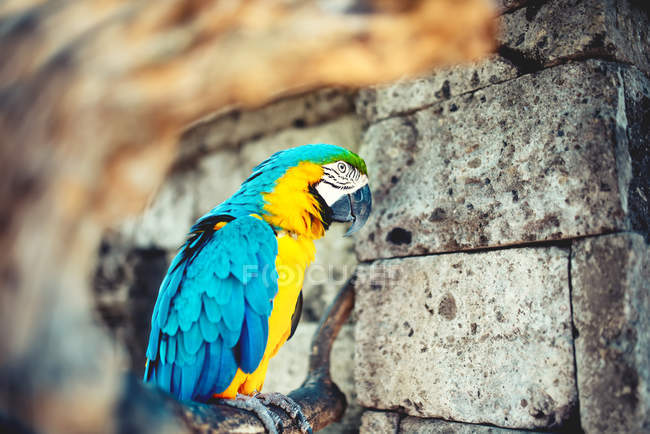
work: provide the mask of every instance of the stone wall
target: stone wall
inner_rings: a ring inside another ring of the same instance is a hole
[[[354,92],[330,89],[282,99],[258,110],[221,112],[193,124],[182,137],[176,164],[144,213],[105,234],[95,281],[98,312],[128,351],[127,367],[141,373],[150,317],[159,284],[169,262],[193,221],[235,191],[253,166],[277,150],[306,143],[329,142],[358,150],[368,164],[375,208],[365,228],[352,240],[342,238],[343,227],[333,227],[317,247],[317,259],[306,280],[303,320],[294,337],[271,363],[265,390],[288,391],[298,386],[305,376],[309,341],[328,302],[357,265],[355,320],[343,330],[333,352],[333,375],[352,403],[342,423],[327,428],[332,432],[500,432],[508,429],[601,432],[638,432],[650,429],[649,219],[650,59],[647,5],[637,1],[594,0],[500,1],[502,32],[499,51],[479,64],[456,67],[414,79]]]
[[[638,3],[623,1],[503,2],[501,46],[496,55],[476,65],[435,72],[429,76],[360,91],[356,110],[367,122],[361,152],[372,171],[374,210],[355,247],[362,262],[357,273],[355,380],[360,405],[369,409],[363,414],[361,432],[500,432],[509,429],[603,432],[647,432],[650,428],[649,312],[648,149],[650,106],[648,10]]]

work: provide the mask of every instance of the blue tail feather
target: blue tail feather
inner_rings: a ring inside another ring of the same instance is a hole
[[[203,370],[198,381],[198,388],[196,394],[200,400],[207,400],[211,398],[214,393],[216,393],[214,386],[219,375],[219,365],[223,343],[222,339],[217,339],[215,342],[206,344],[206,355]]]
[[[245,321],[242,330],[241,338],[239,342],[240,356],[240,366],[243,372],[251,373],[257,369],[265,351],[268,335],[268,319],[257,314],[250,309],[246,309]]]
[[[205,353],[205,345],[202,345],[198,353],[195,362],[182,367],[181,390],[178,396],[180,400],[189,400],[193,398],[199,377],[204,365]]]
[[[169,363],[164,363],[161,359],[155,368],[156,378],[156,384],[164,390],[170,391],[171,387],[171,380],[173,364]]]
[[[215,393],[221,393],[229,386],[237,371],[237,364],[232,349],[222,347],[221,356],[219,362],[219,375],[214,386]]]

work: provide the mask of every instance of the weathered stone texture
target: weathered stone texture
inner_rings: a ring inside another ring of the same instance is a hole
[[[581,424],[587,433],[637,433],[650,431],[650,249],[641,236],[636,234],[616,234],[577,241],[572,246],[571,265],[572,297],[574,321],[578,336],[575,341]]]
[[[142,249],[157,248],[174,250],[179,248],[185,240],[188,232],[196,217],[196,208],[197,184],[199,180],[195,173],[186,171],[174,174],[166,179],[154,196],[151,202],[140,216],[127,218],[118,228],[124,235],[126,239],[130,239],[134,246]]]
[[[349,92],[333,88],[327,88],[318,91],[279,100],[257,110],[241,110],[233,109],[208,116],[189,127],[183,135],[179,151],[179,160],[183,161],[195,157],[199,157],[207,153],[226,148],[237,149],[244,141],[255,140],[267,135],[287,128],[312,126],[338,117],[342,114],[353,110],[352,98]]]
[[[497,8],[502,12],[517,10],[503,15],[500,19],[502,47],[498,50],[500,54],[481,61],[475,65],[464,65],[443,69],[417,79],[404,79],[391,84],[362,89],[356,100],[356,110],[371,123],[393,116],[424,108],[452,97],[511,79],[519,74],[532,72],[573,59],[604,58],[634,64],[646,72],[650,72],[650,38],[648,14],[633,2],[622,0],[591,0],[587,1],[565,0],[546,1],[502,0],[496,2]]]
[[[356,306],[357,321],[355,359],[355,377],[359,402],[366,407],[403,411],[413,416],[442,418],[471,423],[486,423],[515,428],[551,427],[564,423],[570,416],[576,403],[568,276],[568,252],[559,248],[522,248],[470,254],[466,253],[378,261],[359,267]]]
[[[498,56],[492,56],[475,64],[459,66],[443,69],[417,79],[407,79],[398,81],[389,85],[366,88],[360,90],[355,102],[357,112],[370,122],[375,122],[390,117],[426,107],[438,102],[446,101],[453,97],[513,78],[517,76],[517,69],[510,61]]]
[[[441,420],[425,419],[409,416],[402,419],[400,423],[399,432],[405,434],[411,434],[415,433],[420,434],[508,434],[529,433],[532,431],[523,431],[499,428],[491,426],[485,426],[452,422]]]
[[[344,236],[348,225],[340,224],[334,224],[328,229],[326,236],[315,242],[317,253],[315,259],[306,272],[303,288],[304,301],[303,308],[303,320],[319,322],[327,308],[349,277],[353,274],[358,263],[354,251],[354,242],[352,238]]]
[[[496,0],[492,3],[494,3],[498,11],[502,13],[510,11],[515,9],[521,7],[531,0]]]
[[[361,424],[359,432],[361,434],[396,434],[398,431],[400,416],[398,413],[388,412],[367,411],[363,413],[361,420]]]
[[[156,295],[169,263],[169,258],[166,251],[159,249],[136,249],[118,233],[111,231],[105,235],[99,250],[98,264],[93,281],[95,300],[95,307],[119,344],[126,348],[124,365],[129,367],[136,376],[141,377],[144,367],[146,345]]]
[[[335,119],[310,127],[296,126],[284,129],[275,134],[249,141],[241,150],[241,155],[246,163],[248,173],[255,166],[275,152],[291,147],[312,143],[329,143],[344,146],[352,150],[357,150],[362,136],[362,120],[353,113],[347,114],[345,113]]]
[[[626,123],[628,127],[625,136],[621,130],[619,135],[627,141],[627,146],[619,146],[617,149],[619,165],[619,184],[623,193],[623,205],[629,214],[631,228],[635,231],[644,234],[647,242],[650,242],[650,175],[650,121],[650,79],[638,70],[632,68],[625,71],[624,77],[625,95],[625,111],[620,110],[621,116],[626,115],[618,124]],[[623,143],[624,139],[618,142]]]
[[[625,189],[633,177],[619,179],[616,156],[627,153],[626,131],[631,128],[630,119],[625,122],[625,106],[638,96],[645,98],[641,92],[625,92],[623,77],[629,73],[628,68],[602,61],[588,61],[559,66],[457,97],[405,117],[388,119],[370,126],[360,152],[365,157],[370,171],[374,210],[358,238],[357,251],[362,260],[505,245],[526,242],[569,238],[629,228],[619,189]]]
[[[520,9],[502,16],[502,28],[501,43],[507,48],[503,53],[510,53],[531,65],[523,65],[524,69],[554,65],[568,60],[598,57],[634,64],[647,72],[650,71],[650,52],[647,48],[650,44],[650,15],[642,9],[642,3],[626,0],[552,0],[545,2],[535,1]]]

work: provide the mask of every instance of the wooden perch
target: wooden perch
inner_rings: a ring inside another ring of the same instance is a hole
[[[353,277],[346,283],[328,309],[321,322],[312,340],[308,376],[301,386],[288,395],[300,405],[315,432],[341,419],[346,408],[346,397],[330,377],[330,356],[333,344],[341,328],[347,320],[354,304]],[[152,400],[157,403],[147,410],[155,412],[164,407],[176,419],[165,423],[174,425],[179,429],[185,428],[188,432],[219,433],[244,432],[249,433],[265,433],[264,428],[257,417],[249,412],[222,405],[205,404],[189,402],[181,402],[151,385],[143,385],[133,379],[123,398],[123,407],[133,406],[135,401]],[[132,409],[119,414],[121,425],[139,431],[144,429],[153,431],[152,427],[133,426],[135,417]],[[278,414],[283,418],[283,433],[296,433],[300,432],[292,420],[282,411],[277,409]],[[153,414],[145,420],[154,419]],[[146,400],[140,396],[147,396]]]

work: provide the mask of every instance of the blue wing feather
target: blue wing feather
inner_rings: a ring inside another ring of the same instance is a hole
[[[216,302],[222,305],[229,303],[234,289],[242,284],[233,276],[228,274],[227,273],[226,277],[217,279],[218,285],[216,285],[214,289],[208,290],[207,294],[214,298]]]
[[[204,293],[203,297],[203,304],[205,313],[207,316],[207,318],[211,323],[216,324],[219,322],[222,316],[221,313],[221,308],[219,304],[211,297]]]
[[[216,233],[207,231],[215,225],[204,217],[193,228],[196,232],[175,258],[161,286],[152,319],[152,328],[147,351],[151,374],[144,380],[154,382],[180,399],[208,400],[213,394],[222,392],[230,385],[238,367],[247,372],[253,372],[262,360],[268,337],[268,320],[272,307],[272,299],[277,292],[277,273],[275,266],[277,243],[274,232],[268,224],[254,217],[244,216],[230,221]]]
[[[220,336],[218,325],[212,322],[206,312],[202,312],[199,318],[198,324],[199,324],[202,337],[208,342],[214,342]]]
[[[257,277],[251,278],[246,285],[245,296],[246,301],[250,307],[258,314],[268,317],[270,313],[271,304],[267,289],[263,284],[263,280],[258,276]]]
[[[242,331],[240,343],[240,356],[241,354],[240,366],[243,372],[250,373],[256,369],[262,358],[268,337],[268,320],[266,315],[260,315],[256,313],[251,309],[246,309],[245,320]]]
[[[158,326],[161,327],[166,323],[172,299],[177,293],[178,288],[182,279],[185,266],[181,268],[170,268],[171,273],[166,276],[162,283],[157,302],[154,311],[154,319],[158,321]]]
[[[188,331],[184,336],[184,341],[185,349],[187,353],[193,355],[197,353],[201,347],[204,342],[203,336],[201,333],[199,323],[195,321],[193,322],[191,327]]]
[[[241,329],[232,330],[226,326],[223,317],[218,325],[220,332],[220,334],[223,339],[226,346],[230,348],[235,346],[238,343],[241,332]]]
[[[189,315],[187,315],[189,309],[180,308],[177,312],[179,327],[181,331],[187,333],[190,329],[193,323],[193,321]],[[188,302],[188,297],[181,296],[176,300],[178,300],[177,304],[185,306]]]
[[[180,365],[174,363],[172,366],[172,380],[169,389],[166,389],[165,384],[158,384],[158,386],[164,389],[177,396],[180,396],[180,389],[181,383],[182,369]]]
[[[225,342],[222,345],[222,349],[219,362],[219,376],[218,376],[214,386],[214,392],[219,393],[225,390],[229,386],[237,371],[238,366],[233,352],[231,347],[227,346]]]
[[[167,322],[162,330],[165,334],[172,336],[176,334],[179,328],[178,315],[175,311],[173,311],[169,314]]]
[[[219,279],[223,279],[227,278],[229,273],[228,260],[227,256],[225,252],[220,252],[216,258],[215,264],[214,275]]]
[[[203,343],[199,349],[194,361],[182,367],[181,388],[180,395],[178,396],[180,400],[189,400],[194,398],[197,385],[197,381],[199,378],[203,368],[205,359],[205,346]]]
[[[155,360],[158,352],[159,343],[160,335],[160,329],[156,323],[152,324],[152,329],[150,333],[147,350],[146,352],[146,356],[148,360]],[[147,373],[145,373],[145,382],[147,379]]]
[[[240,330],[244,319],[245,306],[244,295],[244,288],[242,284],[233,285],[230,300],[227,305],[222,311],[222,316],[224,324],[231,330]]]
[[[157,384],[166,389],[169,390],[171,384],[171,380],[173,365],[170,363],[159,363],[157,370],[157,376],[156,378]]]
[[[219,338],[215,342],[206,344],[206,352],[203,370],[199,379],[197,389],[197,396],[199,400],[206,400],[210,398],[214,392],[215,383],[219,375],[219,369],[221,357],[221,350],[224,342]]]
[[[175,336],[169,336],[168,338],[168,342],[167,357],[166,362],[169,364],[173,363],[176,359],[176,342],[177,340]],[[164,361],[166,360],[162,359],[160,360]]]
[[[167,352],[167,339],[162,339],[160,342],[159,352],[161,359],[162,360],[166,360]]]

